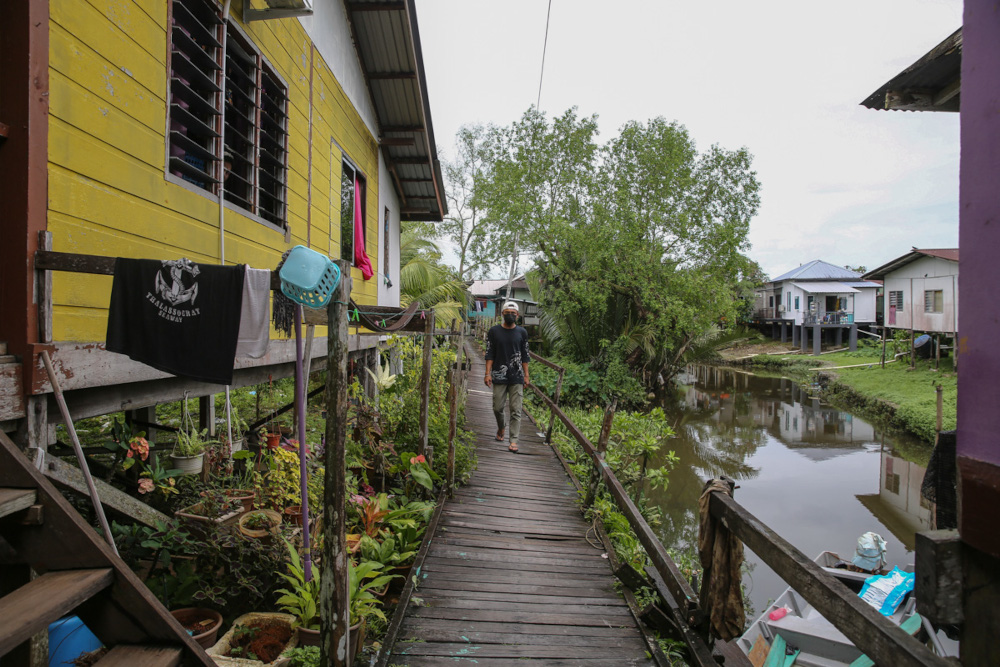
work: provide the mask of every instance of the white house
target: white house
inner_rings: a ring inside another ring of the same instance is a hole
[[[777,277],[756,291],[756,315],[759,320],[790,323],[794,326],[820,324],[874,324],[876,320],[876,294],[880,284],[862,278],[861,274],[820,260],[813,260]]]
[[[865,278],[878,279],[884,282],[883,321],[888,328],[913,329],[917,331],[955,334],[957,330],[958,314],[958,289],[959,249],[913,249],[909,252],[865,274]]]

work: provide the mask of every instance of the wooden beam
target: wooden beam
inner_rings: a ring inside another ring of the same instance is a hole
[[[430,166],[431,161],[429,157],[423,156],[417,157],[407,156],[405,157],[396,157],[392,158],[395,163],[399,165],[425,165]]]
[[[352,12],[375,12],[398,11],[402,11],[406,9],[406,2],[347,2],[347,9]]]
[[[421,125],[401,125],[397,126],[385,125],[380,128],[383,133],[421,132],[425,132],[426,128]]]
[[[418,77],[416,72],[370,72],[368,76],[370,80],[414,80]]]
[[[934,97],[933,102],[934,106],[938,106],[947,103],[960,93],[961,89],[961,78],[958,77],[939,91]]]
[[[710,508],[712,516],[723,521],[726,526],[773,570],[876,664],[898,667],[945,667],[954,663],[932,653],[929,649],[885,617],[728,496],[721,493],[711,493]]]
[[[936,625],[961,624],[964,619],[962,604],[963,581],[962,572],[962,545],[958,530],[919,531],[916,535],[915,560],[915,594],[917,601],[917,612],[926,617]]]
[[[382,146],[393,147],[411,147],[415,145],[415,139],[412,137],[383,137],[379,142]]]
[[[149,527],[156,528],[158,522],[166,523],[170,521],[169,517],[101,480],[95,478],[94,482],[102,505]],[[57,484],[85,496],[89,497],[89,492],[82,473],[79,468],[52,456],[45,456],[42,471],[47,477]]]
[[[347,360],[348,356],[348,307],[351,287],[350,266],[345,260],[337,260],[342,276],[328,312],[328,326],[329,336],[326,389],[327,411],[323,518],[326,538],[323,543],[320,610],[321,624],[321,664],[344,667],[348,664],[349,646],[349,599],[348,578],[349,556],[346,546],[346,442],[348,406],[347,392],[348,386]]]
[[[398,180],[402,183],[420,183],[433,182],[433,179],[425,178],[402,178]]]

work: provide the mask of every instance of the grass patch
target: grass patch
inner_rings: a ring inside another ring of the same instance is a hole
[[[934,443],[936,420],[936,385],[943,387],[943,428],[950,431],[956,427],[957,403],[957,379],[952,358],[941,359],[939,371],[933,369],[933,360],[917,360],[915,368],[911,369],[905,357],[880,369],[881,347],[861,344],[857,351],[826,354],[820,357],[804,356],[754,358],[751,364],[754,368],[774,370],[781,369],[783,373],[801,381],[814,381],[818,372],[810,369],[871,364],[852,368],[835,368],[819,371],[824,380],[824,398],[835,403],[859,410],[865,416],[893,428],[903,429],[930,443]]]

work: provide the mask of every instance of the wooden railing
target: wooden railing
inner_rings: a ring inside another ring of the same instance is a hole
[[[895,625],[741,506],[730,496],[715,491],[710,500],[710,514],[720,521],[876,664],[906,667],[942,667],[956,664],[933,653],[925,646]],[[532,353],[530,358],[560,372],[555,400],[549,398],[535,384],[530,386],[550,411],[553,419],[558,418],[588,456],[619,510],[627,519],[655,570],[654,582],[674,617],[671,624],[679,631],[688,647],[691,665],[717,665],[709,648],[707,610],[703,610],[695,592],[685,579],[604,459],[603,455],[558,406],[557,402],[564,372],[563,368]],[[551,425],[546,441],[551,443]]]

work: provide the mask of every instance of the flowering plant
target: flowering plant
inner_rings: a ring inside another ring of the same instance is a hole
[[[145,432],[132,433],[131,425],[123,420],[119,421],[115,417],[112,421],[111,430],[111,439],[104,443],[104,447],[115,454],[115,460],[111,467],[112,475],[115,469],[128,470],[135,464],[136,460],[146,461],[149,454],[149,442],[144,438]]]
[[[181,474],[181,471],[177,469],[164,469],[157,459],[153,466],[143,466],[147,469],[140,474],[139,487],[139,494],[146,494],[157,490],[165,497],[174,494],[178,494],[179,490],[176,487],[175,477]]]

